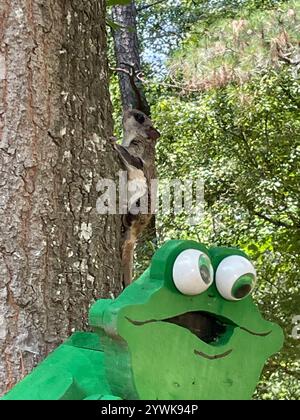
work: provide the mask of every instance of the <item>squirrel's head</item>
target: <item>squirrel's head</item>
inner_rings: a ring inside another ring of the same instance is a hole
[[[150,118],[146,116],[143,112],[135,109],[129,109],[124,112],[123,118],[124,136],[123,144],[125,147],[128,146],[133,139],[138,137],[147,140],[155,141],[160,137],[160,133],[154,127],[152,122]]]

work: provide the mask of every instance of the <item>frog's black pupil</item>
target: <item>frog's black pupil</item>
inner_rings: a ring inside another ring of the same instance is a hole
[[[200,273],[203,281],[207,284],[211,283],[210,282],[210,273],[208,268],[204,265],[203,264],[200,268]]]
[[[141,114],[135,114],[134,117],[138,123],[139,122],[141,124],[143,124],[145,121],[145,117]]]
[[[249,285],[243,285],[234,293],[234,297],[238,299],[240,299],[246,296],[250,293],[251,289],[251,286]]]

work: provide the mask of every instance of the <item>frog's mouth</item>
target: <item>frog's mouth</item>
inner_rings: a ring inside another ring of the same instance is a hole
[[[136,326],[142,326],[149,323],[160,322],[164,322],[174,324],[189,330],[193,334],[197,336],[202,341],[213,346],[224,345],[228,343],[236,328],[238,328],[243,330],[252,335],[261,336],[263,337],[268,335],[272,332],[270,331],[263,333],[254,332],[246,328],[239,326],[232,321],[226,318],[218,316],[214,314],[203,311],[192,311],[194,312],[189,312],[164,319],[154,319],[143,321],[136,321],[126,317],[129,322]],[[194,349],[194,353],[202,357],[209,359],[216,359],[228,356],[233,350],[231,349],[224,353],[213,356],[211,356]]]
[[[216,316],[214,314],[202,311],[196,311],[192,312],[189,312],[164,319],[155,319],[144,321],[136,321],[126,317],[127,320],[134,325],[139,326],[155,322],[165,322],[174,324],[187,329],[201,340],[209,344],[214,344],[217,342],[228,333],[232,333],[236,326],[237,325],[227,319]]]

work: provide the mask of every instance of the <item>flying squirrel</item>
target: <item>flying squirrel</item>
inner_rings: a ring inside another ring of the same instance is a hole
[[[128,202],[127,213],[123,216],[124,236],[124,241],[122,249],[122,282],[125,287],[129,285],[133,280],[133,260],[135,244],[139,236],[148,225],[152,217],[151,210],[151,180],[156,179],[155,162],[155,145],[160,133],[154,127],[151,119],[142,112],[136,109],[129,109],[124,112],[123,121],[124,134],[122,144],[118,145],[113,137],[113,145],[119,156],[127,172]],[[147,193],[146,202],[148,206],[148,211],[139,211],[139,206]]]

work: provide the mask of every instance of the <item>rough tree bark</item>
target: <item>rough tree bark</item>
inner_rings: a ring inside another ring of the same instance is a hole
[[[89,305],[98,297],[110,297],[120,292],[120,240],[121,224],[118,216],[99,216],[96,211],[96,184],[100,177],[113,178],[118,171],[118,165],[106,140],[112,133],[111,106],[108,91],[105,26],[105,0],[3,0],[0,6],[0,265],[0,394],[8,390],[51,350],[76,329],[85,329]]]
[[[130,4],[123,6],[114,6],[112,9],[112,14],[113,20],[125,28],[113,31],[116,62],[118,67],[128,69],[124,64],[129,64],[133,66],[137,72],[141,70],[141,65],[139,47],[137,32],[136,18],[137,14],[136,9],[135,2],[132,0]],[[144,91],[141,82],[136,79],[135,84],[140,93],[141,105],[139,105],[139,99],[133,89],[128,76],[122,72],[118,72],[123,109],[126,109],[130,107],[138,108],[147,115],[150,115],[150,107],[146,99]]]

